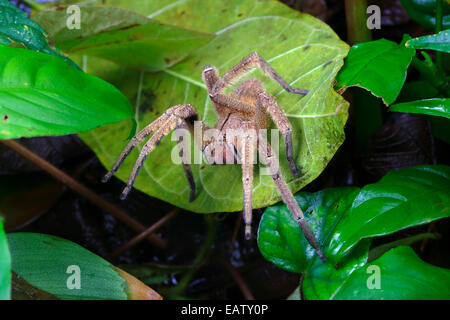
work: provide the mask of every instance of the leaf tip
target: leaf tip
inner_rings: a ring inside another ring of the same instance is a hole
[[[144,284],[144,283],[128,273],[118,268],[114,268],[119,274],[126,282],[127,288],[127,292],[130,300],[162,300],[163,298],[154,290],[148,286]]]

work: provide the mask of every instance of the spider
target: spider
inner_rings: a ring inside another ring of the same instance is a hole
[[[224,90],[252,69],[259,68],[269,77],[280,84],[283,89],[291,93],[304,95],[308,94],[308,90],[292,88],[261,56],[253,52],[220,78],[215,66],[206,66],[202,73],[202,78],[206,85],[206,89],[218,115],[218,120],[215,128],[217,133],[212,137],[197,144],[205,155],[206,162],[210,164],[223,164],[222,157],[223,153],[217,152],[218,148],[224,148],[226,155],[238,160],[242,165],[243,200],[244,204],[243,214],[245,225],[245,237],[249,240],[251,233],[252,211],[252,192],[254,153],[257,149],[261,161],[267,165],[273,180],[284,202],[301,228],[302,232],[321,260],[325,261],[324,256],[319,248],[317,240],[308,226],[303,214],[287,184],[283,179],[279,167],[279,162],[271,147],[258,133],[263,129],[267,129],[269,117],[271,118],[281,133],[285,142],[287,159],[293,176],[298,177],[298,172],[293,159],[292,134],[292,127],[286,116],[278,105],[274,97],[268,94],[259,80],[255,79],[247,79],[229,94],[225,94]],[[105,176],[102,181],[108,181],[134,147],[148,136],[153,134],[143,147],[129,177],[128,182],[121,196],[122,200],[126,198],[144,161],[163,137],[167,135],[174,129],[185,129],[193,133],[194,122],[199,120],[197,111],[188,103],[171,107],[162,115],[139,132],[133,137],[119,156],[112,168]],[[191,189],[190,196],[190,201],[195,200],[195,184],[190,165],[183,160],[182,165]],[[227,130],[239,130],[243,133],[240,139],[227,139]],[[212,128],[200,121],[202,132]],[[179,147],[182,140],[178,137]]]

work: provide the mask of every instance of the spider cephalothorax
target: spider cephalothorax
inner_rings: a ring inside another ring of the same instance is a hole
[[[292,136],[292,128],[289,121],[273,97],[266,92],[261,82],[255,79],[250,79],[245,81],[229,94],[225,94],[224,90],[243,75],[252,69],[257,67],[262,69],[266,75],[277,82],[288,92],[305,95],[307,90],[292,88],[286,81],[282,79],[268,63],[256,53],[251,53],[224,75],[219,78],[217,69],[212,66],[207,66],[203,71],[202,78],[218,115],[218,119],[213,136],[200,142],[198,146],[204,153],[208,163],[215,164],[228,164],[225,158],[238,158],[242,166],[242,173],[244,208],[243,213],[246,226],[245,231],[246,238],[250,237],[252,214],[252,193],[254,154],[257,149],[261,161],[268,166],[274,182],[283,200],[300,226],[306,238],[323,261],[324,257],[312,232],[306,223],[304,216],[287,184],[282,178],[279,167],[278,158],[266,140],[261,138],[259,132],[267,128],[269,117],[273,121],[284,138],[286,149],[286,154],[292,175],[299,176],[293,159]],[[151,134],[154,133],[142,149],[129,178],[127,185],[122,194],[121,199],[125,198],[131,189],[138,172],[147,156],[161,139],[175,129],[185,129],[193,131],[193,122],[198,120],[198,115],[194,108],[188,104],[172,106],[161,116],[139,132],[129,143],[122,152],[110,171],[105,177],[103,181],[107,181],[119,167],[124,159],[138,143]],[[191,189],[190,201],[195,200],[195,185],[190,164],[182,162]],[[238,138],[229,139],[228,132],[241,132]],[[201,122],[201,131],[211,130],[209,126]]]

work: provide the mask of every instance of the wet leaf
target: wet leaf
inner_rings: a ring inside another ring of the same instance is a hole
[[[337,300],[346,300],[350,299],[367,300],[387,300],[391,299],[400,300],[446,300],[450,299],[450,270],[434,266],[426,263],[419,258],[410,247],[400,246],[389,251],[378,259],[354,271],[330,298]],[[374,277],[379,276],[380,281],[378,287]]]
[[[383,244],[372,249],[370,249],[368,259],[369,262],[379,258],[381,256],[386,252],[394,248],[401,246],[408,246],[416,242],[427,239],[439,239],[439,235],[432,233],[422,233],[416,235],[404,238],[394,241]]]
[[[89,130],[99,126],[120,121],[132,117],[132,112],[129,101],[115,88],[110,84],[98,78],[74,69],[56,57],[28,50],[13,48],[0,44],[0,72],[2,76],[0,82],[0,139],[9,139],[47,135],[60,135]]]
[[[438,165],[418,166],[406,169],[390,172],[378,182],[363,187],[352,203],[351,212],[340,221],[338,230],[342,230],[334,235],[330,243],[333,254],[338,256],[346,253],[362,239],[365,238],[390,234],[402,229],[431,222],[435,220],[450,216],[449,208],[450,204],[450,195],[448,191],[450,187],[450,167]]]
[[[64,239],[48,235],[33,233],[10,233],[8,237],[12,260],[12,269],[21,281],[14,289],[18,291],[23,290],[22,296],[26,296],[29,288],[33,293],[41,291],[61,299],[105,299],[122,300],[126,299],[147,300],[162,299],[155,291],[127,273],[115,267],[108,262],[80,246]]]
[[[401,112],[405,112],[417,114],[423,114],[435,116],[439,116],[443,117],[450,118],[450,99],[446,98],[436,98],[432,99],[427,99],[408,102],[395,104],[390,107],[388,111]]]
[[[361,87],[368,90],[377,97],[381,97],[386,105],[393,103],[399,94],[405,81],[408,67],[415,53],[414,49],[407,48],[394,42],[384,39],[356,44],[351,48],[345,61],[344,66],[337,76],[338,87],[341,93],[348,87],[355,86]]]
[[[344,259],[342,265],[334,268],[327,264],[320,263],[319,259],[315,260],[313,267],[308,271],[302,284],[302,290],[305,300],[325,300],[330,299],[343,300],[394,299],[398,300],[435,299],[448,299],[448,283],[450,279],[450,270],[436,267],[426,263],[419,259],[410,247],[401,246],[392,249],[375,261],[367,262],[368,243],[363,241],[354,250],[348,260]],[[299,300],[298,296],[291,295],[291,299]],[[376,275],[380,281],[378,287],[375,279]]]
[[[15,47],[26,48],[32,50],[41,52],[58,57],[77,69],[80,69],[70,59],[63,55],[60,51],[49,44],[45,30],[37,23],[29,19],[26,13],[16,7],[7,0],[0,0],[0,43]]]
[[[329,299],[335,295],[345,283],[347,278],[356,270],[366,264],[368,257],[368,250],[371,243],[370,239],[365,239],[358,244],[338,265],[334,267],[329,264],[323,264],[320,260],[315,258],[313,264],[306,274],[302,284],[302,291],[305,299],[312,300],[320,300]]]
[[[429,29],[435,30],[436,20],[436,0],[400,0],[401,4],[405,9],[410,17],[412,19],[421,25]],[[446,29],[450,28],[450,5],[446,1],[442,1],[443,3],[443,28]]]
[[[58,7],[39,12],[33,19],[41,24],[48,32],[51,39],[65,52],[76,52],[90,56],[94,56],[110,60],[125,66],[145,69],[149,71],[155,71],[164,69],[182,60],[193,50],[204,45],[212,39],[215,35],[192,31],[158,22],[128,10],[112,7],[86,7],[80,6],[81,15],[80,19],[81,23],[80,29],[69,30],[66,25],[67,18],[66,7]]]
[[[435,220],[450,216],[450,196],[448,192],[450,188],[450,167],[436,165],[434,166],[421,166],[390,172],[377,183],[368,185],[361,189],[349,187],[328,189],[314,193],[299,193],[295,196],[306,217],[308,224],[312,229],[329,263],[334,266],[345,256],[363,239],[390,234],[402,229],[428,223]],[[304,238],[285,205],[278,205],[267,208],[262,218],[258,232],[258,246],[264,257],[278,266],[289,271],[302,272],[308,269],[312,263],[315,256],[314,252]]]
[[[450,36],[448,30],[444,30],[436,34],[415,38],[407,41],[405,44],[408,47],[418,49],[427,49],[441,51],[449,53],[450,51]]]
[[[146,9],[157,2],[127,2],[130,8],[139,3],[139,12],[163,22],[170,22],[182,27],[204,32],[213,32],[217,35],[211,42],[192,53],[187,59],[163,72],[152,74],[141,74],[90,58],[86,62],[87,71],[112,79],[135,105],[135,114],[139,130],[159,116],[168,108],[176,104],[189,103],[193,105],[207,124],[214,125],[217,117],[201,79],[202,71],[205,65],[212,64],[223,74],[252,51],[256,51],[264,58],[293,86],[310,90],[306,97],[285,93],[277,84],[263,76],[258,70],[249,75],[261,79],[269,93],[273,94],[289,118],[294,129],[294,149],[295,161],[302,170],[301,178],[294,179],[290,174],[283,145],[280,149],[282,171],[292,190],[296,191],[317,177],[324,168],[344,139],[343,127],[346,121],[348,104],[332,89],[332,84],[348,48],[327,25],[308,15],[298,13],[275,1],[210,1],[206,7],[202,1],[191,1],[175,2],[169,7],[152,8],[153,13]],[[135,183],[136,188],[148,194],[189,210],[201,213],[242,210],[242,193],[241,170],[240,165],[214,166],[194,164],[192,168],[198,191],[194,202],[189,203],[189,186],[181,166],[173,163],[171,153],[176,144],[169,136],[161,141],[161,145],[148,157]],[[118,125],[110,126],[81,135],[82,139],[91,147],[105,166],[109,169],[125,145],[123,141],[128,135],[131,126],[123,123]],[[270,205],[281,199],[270,176],[263,175],[256,168],[253,195],[254,208]],[[117,174],[121,180],[126,181],[140,149],[131,153]],[[217,12],[221,12],[221,19],[216,19]],[[124,4],[119,1],[115,5]]]
[[[258,231],[258,246],[263,256],[270,261],[279,267],[288,271],[300,273],[309,269],[314,262],[316,254],[307,241],[290,212],[284,204],[280,204],[270,207],[265,210],[260,223]],[[315,193],[311,193],[301,192],[296,194],[295,197],[300,207],[304,212],[307,223],[311,228],[315,236],[318,240],[320,247],[328,260],[333,264],[337,262],[341,256],[337,258],[331,256],[329,252],[329,243],[333,234],[341,234],[336,229],[345,215],[347,215],[353,201],[359,192],[358,188],[349,187],[347,188],[336,188],[328,189]]]
[[[11,284],[11,268],[10,255],[9,251],[5,232],[3,227],[3,223],[1,215],[0,211],[0,300],[10,300]]]

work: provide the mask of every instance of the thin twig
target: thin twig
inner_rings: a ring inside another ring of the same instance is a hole
[[[247,284],[237,270],[226,260],[222,258],[219,258],[219,260],[231,275],[241,291],[246,300],[255,300],[255,299]]]
[[[178,296],[184,292],[194,276],[198,268],[200,267],[207,257],[210,250],[214,242],[216,236],[218,220],[216,216],[212,214],[207,214],[209,215],[205,215],[205,219],[208,225],[208,230],[206,235],[205,240],[202,246],[198,252],[192,264],[196,267],[188,270],[183,276],[177,286],[171,289],[170,295],[174,297]]]
[[[301,273],[300,275],[299,284],[299,300],[305,300],[304,296],[303,287],[303,282],[305,278],[305,273]]]
[[[64,184],[89,200],[93,203],[106,211],[131,228],[138,232],[144,232],[147,228],[131,217],[129,216],[119,208],[105,200],[89,189],[47,161],[14,140],[0,140],[0,142],[12,149],[34,164],[39,167]],[[166,242],[158,236],[151,234],[147,238],[159,247],[163,248],[166,246]]]
[[[159,220],[143,232],[139,234],[117,249],[112,253],[109,256],[110,260],[120,255],[124,252],[130,249],[139,243],[151,234],[155,232],[172,218],[175,216],[178,211],[177,209],[174,209]]]
[[[420,248],[420,252],[422,253],[424,252],[427,245],[430,239],[429,238],[425,238],[424,240],[423,238]],[[435,228],[438,221],[437,220],[430,223],[427,229],[427,233],[432,233]]]

